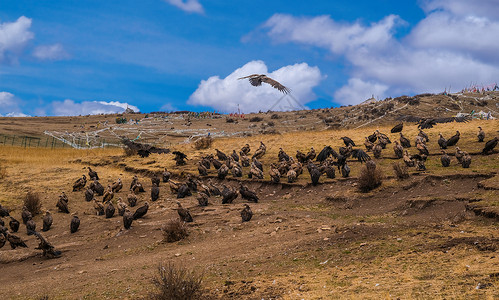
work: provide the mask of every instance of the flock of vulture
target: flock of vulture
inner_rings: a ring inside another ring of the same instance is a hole
[[[209,179],[204,183],[197,178],[207,176],[212,165],[219,180],[225,179],[229,174],[237,178],[243,177],[243,172],[249,178],[264,179],[264,165],[259,161],[266,153],[268,147],[261,141],[259,147],[252,154],[249,144],[243,145],[238,154],[235,149],[229,155],[215,148],[216,153],[202,157],[197,164],[200,177],[189,174],[184,182],[176,182],[171,179],[171,173],[166,169],[160,174],[154,175],[151,179],[150,198],[153,202],[159,199],[161,182],[169,184],[170,190],[179,199],[191,196],[193,192],[197,193],[197,199],[200,206],[207,206],[211,197],[221,197],[221,204],[231,204],[240,195],[242,199],[255,203],[259,200],[258,194],[239,181],[239,189],[223,184],[219,187]],[[342,177],[349,177],[350,171],[347,159],[352,157],[361,163],[371,161],[370,166],[374,163],[366,152],[371,152],[375,158],[381,158],[381,153],[391,141],[387,135],[377,130],[365,138],[365,150],[358,148],[354,141],[348,137],[341,137],[345,145],[336,151],[330,146],[326,146],[317,154],[313,147],[306,153],[297,150],[295,157],[290,156],[281,148],[277,156],[277,161],[270,164],[268,172],[272,183],[279,183],[283,177],[290,183],[295,182],[306,166],[313,186],[317,185],[323,173],[329,178],[336,178],[336,168]],[[85,174],[73,183],[73,193],[84,191],[82,198],[92,203],[96,214],[108,218],[113,218],[116,213],[123,218],[123,227],[127,229],[131,228],[133,221],[143,217],[147,214],[150,205],[147,201],[132,213],[130,209],[136,206],[138,201],[137,194],[146,192],[137,175],[133,177],[130,186],[130,191],[125,201],[119,196],[116,202],[116,208],[112,201],[115,194],[121,191],[123,184],[121,177],[106,188],[100,183],[97,172],[88,167],[89,184]],[[402,133],[403,122],[392,128],[391,133],[400,133],[400,139],[394,141],[393,150],[396,157],[402,159],[408,167],[415,167],[418,171],[426,170],[425,161],[430,154],[427,145],[429,138],[421,128],[414,141],[418,154],[409,155],[407,148],[411,147],[411,141]],[[20,222],[10,215],[8,210],[0,205],[0,249],[8,242],[13,249],[20,247],[27,247],[26,242],[14,234],[19,230]],[[452,160],[445,150],[455,145],[455,158],[464,169],[471,165],[471,155],[457,147],[461,134],[457,131],[455,135],[446,140],[441,133],[437,142],[442,151],[441,162],[443,167],[448,167]],[[53,245],[38,231],[32,215],[27,208],[23,207],[21,217],[28,235],[35,235],[39,241],[38,249],[43,250],[43,255],[50,258],[59,257],[62,253],[54,249]],[[70,214],[69,198],[63,191],[55,205],[60,213]],[[189,211],[177,201],[177,211],[181,221],[193,223],[193,218]],[[47,210],[43,218],[42,232],[50,230],[53,220],[51,212]],[[486,142],[482,151],[484,155],[491,153],[498,143],[498,138],[496,137]],[[250,221],[253,215],[250,207],[246,202],[240,213],[243,222]],[[71,234],[77,232],[81,221],[74,213],[69,226]],[[177,150],[174,154],[177,165],[184,165],[187,156]],[[485,142],[485,133],[480,126],[477,136],[478,142]],[[8,230],[2,217],[10,217]],[[245,173],[244,168],[250,168]]]

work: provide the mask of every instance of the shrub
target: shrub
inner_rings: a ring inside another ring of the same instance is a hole
[[[5,167],[0,166],[0,179],[3,179],[7,177],[7,173]]]
[[[164,238],[165,241],[170,243],[178,241],[188,236],[187,227],[184,222],[181,221],[177,219],[170,219],[166,224],[162,226],[161,230],[163,234]]]
[[[403,165],[397,162],[398,163],[393,163],[392,166],[396,177],[400,180],[406,179],[410,177],[409,176],[408,170],[406,165]]]
[[[41,203],[39,195],[35,192],[29,191],[26,196],[24,200],[24,204],[31,213],[34,216],[40,213],[41,209]]]
[[[382,174],[381,170],[377,167],[375,162],[371,160],[367,162],[365,166],[361,170],[360,175],[358,181],[358,186],[361,192],[368,192],[380,186],[382,182]]]
[[[250,118],[249,121],[252,122],[259,122],[263,121],[263,118],[258,116],[257,116]]]
[[[203,137],[196,140],[194,144],[196,150],[206,149],[210,148],[213,142],[213,138],[210,136],[206,136],[208,137]]]
[[[153,280],[154,285],[158,288],[157,292],[150,295],[152,299],[156,299],[161,300],[166,299],[171,300],[176,299],[180,300],[197,299],[202,298],[202,276],[197,274],[193,271],[188,270],[182,267],[178,267],[171,263],[164,265],[159,263],[158,270],[158,275]]]

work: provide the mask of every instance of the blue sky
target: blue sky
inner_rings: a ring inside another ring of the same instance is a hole
[[[373,95],[379,98],[426,92],[457,91],[472,83],[484,85],[494,83],[499,79],[499,0],[356,1],[215,1],[205,0],[93,1],[54,0],[50,1],[0,0],[0,115],[72,115],[121,111],[129,105],[144,112],[179,110],[216,110],[233,113],[238,107],[247,112],[269,109],[282,95],[269,86],[255,87],[236,78],[253,73],[265,73],[291,88],[293,97],[306,107],[315,108],[359,103]],[[276,109],[289,109],[287,105],[278,105]]]

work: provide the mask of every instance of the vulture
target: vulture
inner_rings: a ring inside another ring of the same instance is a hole
[[[73,185],[73,191],[78,191],[84,188],[86,184],[86,176],[84,175],[82,175],[82,177],[76,180],[74,184]]]
[[[56,206],[60,212],[66,213],[69,214],[68,203],[65,201],[60,197],[56,205]]]
[[[461,164],[463,168],[469,168],[471,163],[472,158],[471,157],[468,153],[464,153],[466,154],[462,157],[461,162]]]
[[[403,128],[403,123],[400,123],[396,125],[391,129],[391,133],[393,133],[402,132]]]
[[[178,204],[177,211],[177,212],[181,220],[181,221],[186,222],[193,222],[193,219],[190,213],[187,209],[183,208],[180,202],[178,200],[177,202],[177,206]]]
[[[211,163],[210,156],[205,156],[207,157],[202,157],[201,161],[200,162],[208,171],[211,167]]]
[[[253,215],[253,213],[251,209],[248,204],[244,204],[244,207],[240,214],[241,214],[242,222],[246,222],[250,221]]]
[[[177,199],[184,198],[192,195],[191,191],[186,184],[181,184],[178,190],[177,197]]]
[[[483,155],[488,154],[488,153],[493,151],[493,150],[497,145],[499,140],[498,137],[494,137],[496,138],[490,140],[487,142],[486,142],[485,146],[482,151],[482,153]]]
[[[96,202],[98,201],[94,198],[93,201],[93,205],[97,215],[104,215],[105,213],[104,205],[100,202]]]
[[[445,167],[449,167],[450,165],[451,160],[450,158],[444,150],[442,150],[442,155],[440,159],[441,161],[442,166]]]
[[[113,217],[115,212],[115,208],[111,201],[109,200],[105,203],[107,204],[105,208],[105,218],[111,218]]]
[[[467,153],[463,151],[458,147],[456,147],[456,149],[455,158],[459,161],[457,162],[462,163],[462,159],[465,155]]]
[[[234,177],[241,177],[243,176],[242,169],[238,166],[237,165],[232,168],[232,173]]]
[[[403,150],[404,150],[402,146],[400,145],[398,141],[394,141],[395,145],[393,146],[394,152],[397,158],[402,158],[403,156]]]
[[[455,146],[458,142],[460,138],[460,134],[459,131],[456,131],[456,134],[452,136],[452,137],[447,140],[447,146]]]
[[[231,157],[235,160],[233,161],[239,162],[239,156],[234,149],[231,155]]]
[[[222,194],[219,188],[212,183],[211,179],[209,179],[208,182],[208,186],[210,194],[214,196],[221,196]]]
[[[252,163],[254,163],[255,167],[256,167],[263,172],[263,167],[262,163],[255,158],[253,160],[252,158]]]
[[[341,166],[341,169],[342,177],[346,178],[349,177],[350,171],[350,167],[346,164],[345,164]]]
[[[330,146],[325,146],[317,156],[316,159],[317,161],[322,162],[324,161],[331,155],[336,158],[338,157],[338,155],[336,151]],[[297,153],[297,157],[298,159],[298,154]],[[300,160],[300,159],[297,160],[301,161]]]
[[[174,194],[178,193],[178,191],[180,187],[181,184],[173,181],[173,180],[170,179],[169,181],[169,185],[171,193]]]
[[[241,181],[240,183],[240,187],[239,192],[242,198],[247,200],[253,202],[257,203],[259,199],[255,192],[250,190],[249,189],[249,188],[243,185]]]
[[[418,124],[418,128],[423,129],[433,128],[433,126],[436,126],[438,122],[439,123],[460,122],[468,122],[472,119],[471,118],[470,116],[448,117],[438,118],[426,118],[409,115],[405,116],[402,116],[397,119],[399,120],[409,122],[415,122]]]
[[[429,142],[429,138],[427,134],[422,130],[420,128],[418,135],[419,136],[423,138],[424,139],[424,143]]]
[[[11,220],[9,222],[9,226],[12,231],[13,232],[17,232],[19,228],[20,224],[20,222],[11,216]]]
[[[69,200],[67,196],[64,191],[63,191],[59,197],[64,201],[65,201],[67,204]]]
[[[440,149],[447,149],[447,140],[443,137],[442,133],[439,133],[439,136],[438,143],[440,147]]]
[[[185,159],[187,159],[187,155],[179,151],[174,151],[171,153],[175,155],[175,156],[174,160],[176,161],[176,165],[178,166],[185,165],[186,163]]]
[[[35,224],[34,220],[31,219],[27,221],[26,225],[27,235],[33,235],[34,232],[36,232],[36,222]]]
[[[168,182],[169,178],[170,180],[171,174],[167,169],[166,167],[162,174],[163,182]]]
[[[207,170],[207,169],[204,164],[203,164],[202,161],[198,162],[198,171],[200,176],[206,176],[208,175]]]
[[[210,158],[210,160],[216,170],[217,170],[221,167],[223,163],[214,158]]]
[[[405,137],[402,133],[401,131],[400,136],[400,144],[403,145],[401,146],[405,148],[409,148],[411,147],[410,140]]]
[[[411,160],[415,161],[416,170],[419,171],[424,171],[426,170],[425,163],[427,156],[423,154],[423,155],[416,154],[411,156]]]
[[[250,165],[250,161],[249,157],[245,155],[241,155],[240,157],[241,163],[243,167],[249,167]]]
[[[7,240],[6,239],[5,234],[4,236],[3,232],[0,232],[0,249],[4,246]]]
[[[228,160],[227,159],[227,155],[223,152],[217,149],[214,150],[216,150],[216,154],[219,160],[224,161]]]
[[[368,140],[372,143],[375,143],[377,141],[378,137],[375,131],[374,133],[368,136]]]
[[[305,160],[306,161],[312,160],[316,158],[316,153],[314,148],[312,146],[311,149],[307,154]]]
[[[374,134],[376,135],[378,140],[380,139],[384,139],[386,144],[392,143],[391,142],[389,138],[386,134],[382,133],[378,130],[375,130]]]
[[[5,217],[10,215],[9,212],[9,210],[7,208],[3,207],[2,206],[0,203],[0,217]]]
[[[130,190],[133,190],[133,188],[136,184],[137,183],[139,182],[138,176],[136,175],[134,175],[130,184]]]
[[[270,166],[269,173],[269,174],[271,178],[271,182],[274,183],[278,183],[280,182],[280,178],[281,176],[279,171],[277,167],[273,162]]]
[[[141,218],[147,213],[149,206],[148,202],[145,202],[144,205],[138,208],[137,209],[132,216],[133,220],[137,220],[137,219]]]
[[[278,167],[279,172],[281,176],[284,176],[289,171],[290,167],[290,166],[289,162],[285,161],[281,161]]]
[[[343,137],[339,138],[342,139],[346,147],[347,147],[351,145],[352,146],[356,146],[352,139],[351,139],[348,137]]]
[[[266,148],[261,148],[261,147],[257,149],[253,155],[252,158],[256,158],[257,159],[262,157],[266,152]]]
[[[42,231],[44,231],[44,232],[49,230],[53,222],[53,218],[50,212],[50,211],[47,210],[45,216],[43,218],[43,224]]]
[[[298,150],[297,151],[296,156],[297,160],[301,163],[305,163],[306,162],[306,158],[308,156],[304,153]]]
[[[21,216],[23,221],[23,225],[24,224],[28,223],[26,222],[32,219],[32,215],[30,211],[28,210],[26,206],[23,206]]]
[[[365,140],[364,144],[366,148],[366,151],[371,151],[374,146],[374,143],[370,142],[368,138],[366,137],[365,136]]]
[[[223,185],[224,188],[221,193],[222,193],[222,204],[232,203],[238,196],[238,194],[237,190],[231,188],[226,186],[227,185]]]
[[[62,252],[58,250],[55,250],[54,246],[38,232],[34,232],[35,235],[39,241],[39,246],[35,249],[39,249],[43,251],[43,256],[51,259],[53,258],[57,258],[61,256]]]
[[[159,198],[160,189],[159,188],[155,182],[152,186],[151,191],[151,199],[153,202],[158,200]]]
[[[22,247],[26,248],[28,247],[23,240],[19,237],[15,235],[11,234],[7,231],[5,234],[7,241],[9,241],[11,248],[14,249],[18,247]]]
[[[253,178],[253,176],[258,179],[262,179],[264,178],[263,171],[259,168],[258,167],[255,163],[256,162],[252,162],[251,164],[250,171],[248,174],[248,178]]]
[[[137,202],[137,198],[136,194],[132,191],[129,195],[128,193],[127,199],[127,203],[128,202],[130,207],[134,207],[135,206]]]
[[[125,212],[125,211],[127,208],[127,206],[123,201],[121,197],[119,197],[117,201],[118,211],[119,216],[123,216]]]
[[[479,131],[477,135],[478,141],[479,142],[483,142],[485,137],[485,133],[481,127],[479,125],[478,129],[479,127]]]
[[[270,85],[274,88],[285,94],[286,94],[290,93],[290,89],[284,86],[280,83],[274,79],[270,78],[263,74],[254,74],[247,76],[238,78],[238,80],[245,79],[249,79],[251,85],[256,86],[261,86],[262,82],[266,83]]]
[[[226,179],[224,178],[228,175],[229,169],[226,164],[222,164],[222,165],[218,170],[217,177],[220,179]]]
[[[90,185],[90,186],[93,190],[98,196],[103,196],[105,189],[102,185],[98,180],[94,180]]]
[[[378,142],[373,148],[372,151],[375,158],[381,158],[381,153],[383,148],[382,147]]]
[[[109,185],[108,184],[107,190],[104,194],[103,197],[103,201],[104,203],[112,200],[114,196],[114,194],[111,186]]]
[[[94,193],[93,188],[92,190],[89,186],[85,192],[85,200],[88,202],[92,201],[92,200],[94,197]]]
[[[426,155],[427,156],[429,155],[429,151],[427,147],[424,143],[420,142],[419,141],[416,145],[416,148],[420,151],[418,152],[422,155]]]
[[[290,160],[290,159],[289,155],[285,153],[285,152],[282,148],[278,148],[280,149],[278,155],[278,160],[281,161],[286,161],[286,162]]]
[[[326,177],[330,179],[334,179],[336,176],[334,166],[333,168],[330,164],[326,164],[323,169],[323,170],[326,174]]]
[[[88,173],[90,180],[99,180],[99,177],[96,171],[92,170],[90,167],[86,167],[88,168]]]
[[[247,155],[250,153],[250,148],[249,144],[247,144],[241,148],[240,154],[241,156],[244,155],[246,156]]]
[[[118,180],[112,184],[112,192],[116,193],[120,191],[121,190],[123,186],[121,178],[118,178]]]
[[[126,208],[125,209],[123,216],[123,225],[125,229],[130,229],[132,223],[134,219],[134,217],[132,213]]]
[[[199,206],[207,206],[208,204],[209,197],[206,193],[202,192],[200,192],[197,198]]]
[[[154,184],[156,184],[159,188],[161,180],[157,174],[153,174],[155,175],[152,177],[151,178],[151,183]]]
[[[310,178],[311,176],[312,185],[315,186],[318,184],[321,174],[321,173],[317,167],[318,166],[316,166],[312,164],[309,170]]]
[[[70,226],[70,231],[71,233],[75,233],[78,229],[80,225],[80,221],[77,215],[74,215],[71,221]]]
[[[132,191],[136,193],[145,192],[145,190],[143,186],[140,182],[136,182],[134,186],[132,187]]]

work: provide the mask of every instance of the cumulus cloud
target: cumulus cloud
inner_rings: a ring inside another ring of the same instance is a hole
[[[223,112],[235,112],[239,109],[243,112],[268,111],[273,104],[284,95],[267,84],[262,84],[262,86],[254,87],[246,80],[238,80],[237,78],[253,74],[266,74],[292,90],[291,94],[294,98],[289,98],[283,99],[285,103],[289,100],[292,103],[287,108],[296,107],[295,98],[302,106],[316,98],[312,89],[319,84],[323,76],[318,67],[310,67],[307,63],[302,63],[286,66],[269,73],[267,67],[263,61],[251,61],[234,71],[223,79],[218,76],[212,76],[206,80],[202,80],[198,88],[189,98],[188,104],[212,107]],[[287,107],[277,106],[273,110],[285,110]]]
[[[499,29],[499,17],[489,11],[497,12],[499,3],[495,1],[434,0],[424,2],[423,7],[428,14],[405,36],[399,39],[394,36],[397,28],[406,23],[397,16],[390,15],[375,23],[364,25],[357,21],[349,23],[333,20],[329,16],[301,17],[279,14],[273,16],[262,25],[270,38],[277,42],[289,42],[310,45],[327,49],[332,53],[345,60],[348,65],[352,65],[349,82],[334,93],[335,101],[344,104],[358,103],[373,95],[394,96],[407,93],[439,92],[450,86],[456,90],[464,87],[472,81],[486,84],[494,82],[499,78],[499,59],[497,55],[499,48],[499,41],[495,36]]]
[[[26,115],[21,111],[19,106],[20,100],[11,93],[3,91],[1,92],[0,93],[0,116],[14,117],[25,116],[29,116],[27,115]]]
[[[29,115],[25,114],[21,112],[10,112],[5,115],[5,117],[32,117]]]
[[[29,30],[32,24],[32,20],[24,16],[20,16],[15,22],[8,22],[0,23],[0,63],[5,62],[15,62],[19,54],[26,46],[29,41],[34,38],[34,34]]]
[[[140,110],[135,106],[127,104],[129,103],[124,103],[116,101],[104,102],[106,101],[85,101],[78,103],[69,99],[67,99],[61,102],[56,102],[58,101],[52,103],[52,114],[58,116],[68,116],[83,115],[106,114],[121,113],[125,111],[127,107],[129,107],[136,112]]]
[[[35,48],[33,52],[32,55],[40,60],[51,60],[49,61],[63,60],[69,58],[69,55],[65,50],[61,44],[57,43],[58,44],[48,45],[42,45]]]
[[[200,4],[198,0],[165,0],[166,2],[183,10],[190,13],[200,13],[200,14],[204,13],[204,9],[202,5]]]

